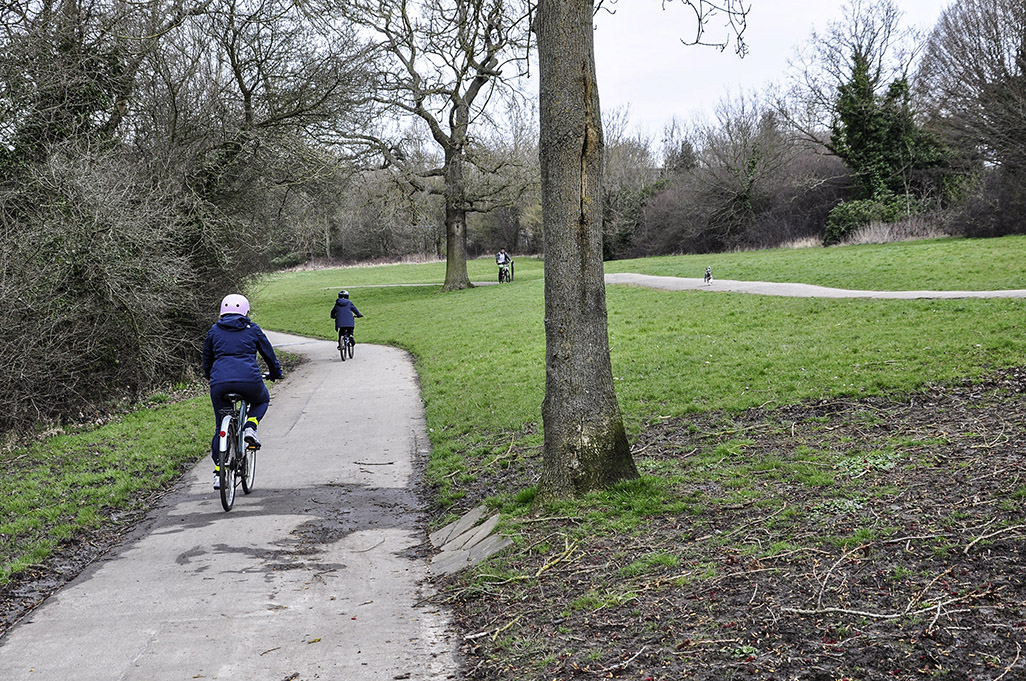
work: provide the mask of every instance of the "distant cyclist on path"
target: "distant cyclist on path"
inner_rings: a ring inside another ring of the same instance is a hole
[[[495,257],[496,261],[501,273],[504,267],[508,267],[508,270],[511,274],[512,268],[513,260],[504,247],[499,250]],[[500,283],[502,280],[501,275],[500,277]]]
[[[341,350],[341,341],[344,334],[353,337],[353,333],[355,326],[355,318],[362,318],[363,316],[349,298],[349,294],[347,290],[343,290],[339,292],[338,297],[330,314],[331,318],[335,320],[335,324],[338,335],[338,346]],[[355,344],[355,337],[352,342]]]
[[[218,469],[218,430],[222,417],[232,409],[232,403],[224,397],[231,392],[242,395],[249,405],[249,417],[243,427],[244,438],[250,447],[259,448],[260,442],[257,433],[258,424],[267,411],[270,399],[256,357],[258,352],[267,364],[270,380],[282,379],[282,371],[271,344],[262,330],[249,319],[250,305],[248,299],[238,294],[228,294],[221,302],[219,319],[210,328],[203,346],[202,365],[204,376],[210,380],[210,392],[215,418],[215,433],[211,446],[211,453],[215,464],[214,487],[219,487]]]

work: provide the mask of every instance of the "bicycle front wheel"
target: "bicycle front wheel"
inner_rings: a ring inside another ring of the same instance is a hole
[[[225,511],[230,511],[234,503],[236,482],[236,467],[238,440],[238,432],[237,423],[234,418],[224,417],[229,423],[221,428],[226,429],[227,435],[223,440],[225,444],[219,451],[219,457],[218,468],[221,504]]]

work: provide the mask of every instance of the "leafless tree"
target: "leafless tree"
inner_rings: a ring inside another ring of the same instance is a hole
[[[818,234],[821,238],[823,223],[828,212],[850,186],[850,177],[840,160],[827,154],[822,146],[797,138],[771,105],[753,93],[724,98],[717,107],[714,121],[696,126],[688,138],[688,159],[665,177],[666,189],[653,197],[646,206],[644,239],[639,239],[636,255],[683,252],[700,253],[743,248],[770,247]]]
[[[628,108],[614,110],[603,117],[605,147],[603,157],[603,256],[606,260],[624,257],[629,253],[634,244],[637,232],[641,226],[644,202],[647,190],[659,177],[659,164],[652,147],[652,140],[642,134],[628,132],[630,119]]]
[[[715,208],[709,219],[711,243],[717,243],[719,249],[746,246],[759,215],[765,212],[777,193],[774,189],[783,177],[798,148],[788,137],[788,133],[776,114],[751,95],[741,95],[735,98],[722,100],[716,111],[717,124],[706,129],[699,178]]]
[[[492,156],[478,140],[499,126],[503,100],[516,97],[514,82],[527,69],[530,2],[524,0],[347,0],[336,5],[339,14],[373,36],[378,56],[378,102],[390,122],[409,116],[421,122],[438,148],[437,165],[425,171],[407,164],[407,153],[387,124],[353,137],[377,149],[388,165],[398,170],[416,191],[434,192],[444,197],[446,234],[446,266],[445,291],[470,287],[466,268],[467,246],[467,214],[510,203],[509,191],[519,192],[525,186],[511,159]]]
[[[843,6],[843,19],[829,23],[824,33],[813,32],[791,63],[788,87],[784,90],[778,103],[778,112],[811,142],[829,145],[829,134],[836,116],[835,106],[839,88],[849,81],[856,66],[856,60],[864,58],[869,64],[871,84],[874,89],[883,89],[891,82],[908,73],[917,56],[920,45],[918,33],[913,29],[903,28],[901,22],[903,14],[895,0],[848,0]]]
[[[1026,5],[1020,0],[959,0],[944,11],[930,37],[921,67],[922,92],[934,114],[934,123],[944,131],[967,159],[976,158],[976,170],[987,177],[986,190],[996,205],[997,210],[989,211],[996,220],[995,231],[1021,231],[1022,218],[1026,211],[1026,193],[1022,189],[1026,176],[1026,151],[1022,145],[1026,135]],[[982,173],[984,162],[993,172]]]
[[[594,57],[593,14],[603,3],[592,0],[540,0],[535,25],[539,54],[540,149],[545,249],[546,391],[542,407],[545,442],[539,500],[579,494],[637,476],[616,397],[609,354],[602,248],[602,164],[604,141]],[[708,8],[707,3],[684,3],[693,8]]]
[[[224,0],[127,2],[123,0],[25,0],[0,7],[0,230],[0,251],[4,258],[2,289],[5,303],[0,324],[17,332],[0,338],[0,353],[28,363],[0,381],[0,425],[65,415],[187,375],[217,300],[261,267],[267,244],[289,229],[290,214],[322,218],[294,200],[300,191],[327,191],[313,180],[327,177],[339,163],[323,135],[353,123],[361,112],[361,46],[347,27],[302,14],[297,5],[277,0]]]

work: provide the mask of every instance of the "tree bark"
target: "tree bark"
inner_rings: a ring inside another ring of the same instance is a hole
[[[546,392],[542,407],[545,443],[539,500],[580,494],[638,476],[628,444],[614,388],[609,353],[602,248],[602,164],[603,138],[595,71],[592,18],[593,0],[540,0],[536,23],[539,53],[540,109],[540,152],[545,263]]]
[[[446,251],[446,272],[443,291],[461,290],[471,287],[467,267],[467,229],[466,190],[463,169],[463,154],[460,148],[453,149],[451,146],[446,148],[445,185],[444,197],[445,201]]]

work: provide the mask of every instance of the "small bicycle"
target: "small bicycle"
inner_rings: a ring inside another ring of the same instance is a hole
[[[513,281],[513,270],[512,261],[499,265],[498,280],[499,283],[507,283]]]
[[[231,511],[235,499],[236,487],[241,485],[244,494],[249,494],[253,489],[255,480],[257,448],[248,446],[244,439],[242,424],[246,424],[248,405],[244,398],[239,393],[229,393],[225,397],[233,403],[232,411],[223,416],[219,430],[218,463],[219,488],[222,507],[227,511]],[[263,378],[267,378],[269,374],[264,374]]]
[[[354,355],[355,341],[351,332],[340,332],[338,347],[341,359],[344,362],[347,358],[352,359]]]

